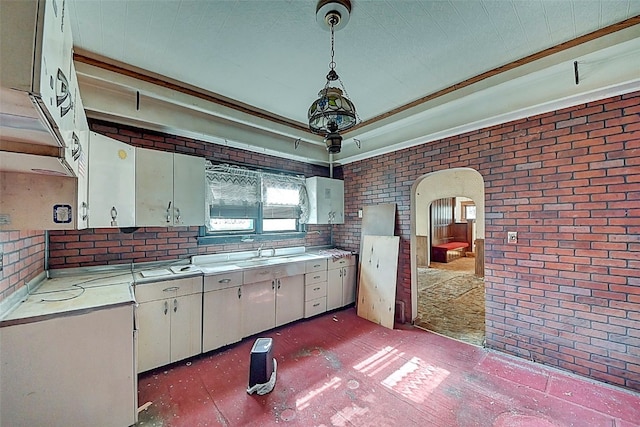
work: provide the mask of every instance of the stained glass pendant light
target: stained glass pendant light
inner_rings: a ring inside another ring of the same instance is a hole
[[[317,5],[316,12],[316,19],[320,25],[329,29],[331,36],[331,59],[325,85],[318,94],[319,98],[314,101],[308,111],[309,128],[312,132],[325,136],[325,143],[329,153],[340,153],[342,137],[340,132],[351,128],[357,124],[357,117],[355,107],[349,99],[343,84],[335,69],[336,65],[334,58],[334,33],[345,26],[349,19],[351,8],[350,0],[320,0]],[[341,87],[336,87],[336,80]]]

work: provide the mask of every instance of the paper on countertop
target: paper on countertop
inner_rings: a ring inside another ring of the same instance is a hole
[[[194,265],[190,264],[188,265],[184,265],[174,266],[170,267],[171,271],[178,274],[181,273],[198,272],[203,271],[198,267]]]
[[[352,256],[352,252],[336,248],[334,249],[319,250],[318,254],[326,256],[330,256],[334,259],[339,259],[345,257],[350,257]]]
[[[165,269],[157,269],[153,270],[144,270],[140,271],[140,274],[144,277],[156,277],[170,275],[172,274],[169,270]]]

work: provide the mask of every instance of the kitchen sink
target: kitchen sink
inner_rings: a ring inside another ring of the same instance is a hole
[[[264,265],[276,263],[279,261],[277,258],[261,258],[257,259],[252,259],[240,261],[234,264],[240,267]]]

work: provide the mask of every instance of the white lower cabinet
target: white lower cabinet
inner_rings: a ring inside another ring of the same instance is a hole
[[[274,328],[276,323],[275,308],[276,310],[275,279],[262,281],[253,283],[243,284],[242,320],[243,336],[250,336],[260,332]]]
[[[45,320],[0,328],[0,415],[0,425],[10,427],[49,426],[53,427],[84,426],[120,427],[134,425],[137,420],[137,379],[135,371],[134,346],[134,307],[132,303],[88,312],[81,311],[52,318],[42,316]]]
[[[286,277],[275,279],[276,283],[276,326],[280,326],[300,319],[304,317],[304,296],[305,290],[304,279],[304,275]]]
[[[327,290],[327,310],[331,310],[348,305],[355,302],[356,298],[356,268],[355,257],[345,257],[328,261]]]
[[[235,343],[243,339],[301,319],[311,317],[355,302],[356,276],[355,257],[334,260],[322,258],[301,262],[284,263],[224,272],[210,275],[139,284],[135,288],[136,298],[139,303],[137,310],[138,328],[138,372],[142,372]]]
[[[203,323],[202,338],[203,352],[207,352],[239,341],[243,338],[242,319],[242,272],[238,271],[204,277],[203,308]]]
[[[202,276],[187,278],[142,284],[137,284],[135,290],[136,298],[139,303],[137,311],[138,327],[138,372],[142,372],[202,353]]]
[[[302,261],[245,270],[243,274],[242,307],[242,320],[243,336],[247,337],[299,319],[304,318],[304,279],[305,265]]]
[[[305,268],[305,300],[304,317],[307,318],[323,313],[327,310],[327,260],[325,259],[307,261]]]

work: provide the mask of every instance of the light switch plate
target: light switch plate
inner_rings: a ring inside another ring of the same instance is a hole
[[[517,232],[513,231],[509,231],[507,236],[508,238],[508,242],[509,244],[513,244],[517,243]]]

